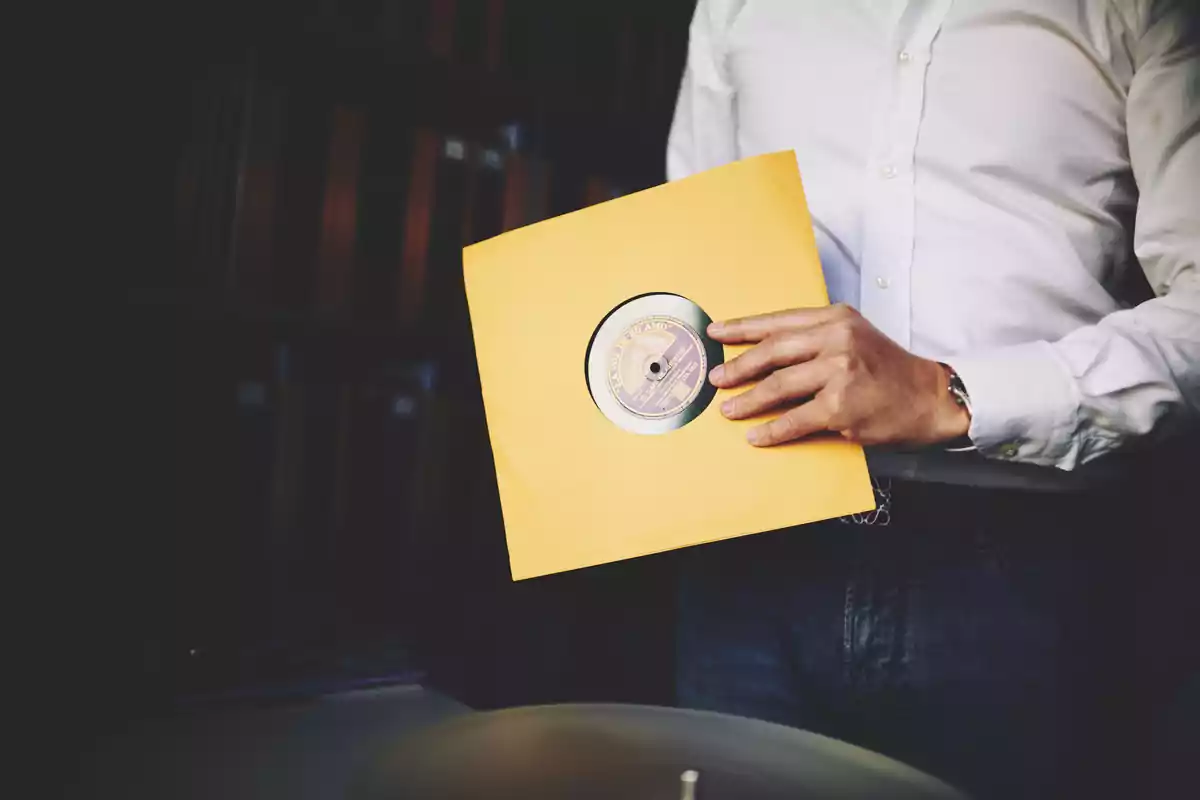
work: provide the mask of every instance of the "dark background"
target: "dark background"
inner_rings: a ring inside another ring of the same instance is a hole
[[[667,556],[515,584],[511,581],[461,282],[462,244],[663,182],[665,140],[684,59],[690,0],[580,4],[534,0],[255,0],[148,9],[110,17],[90,44],[106,58],[102,79],[81,59],[74,76],[90,88],[78,114],[101,165],[115,167],[93,206],[105,229],[102,292],[103,325],[90,333],[90,395],[98,432],[83,458],[95,498],[90,533],[70,545],[71,678],[105,717],[222,695],[315,691],[418,679],[477,707],[573,699],[671,703],[671,591]]]
[[[478,708],[567,700],[672,703],[673,554],[518,583],[511,581],[461,282],[460,248],[465,243],[659,183],[693,0],[574,2],[543,0],[189,0],[149,7],[92,5],[88,13],[46,21],[55,35],[18,76],[37,99],[14,107],[13,124],[49,144],[50,157],[14,149],[13,160],[36,172],[54,219],[36,247],[47,255],[47,305],[19,345],[30,350],[62,338],[56,358],[39,355],[30,399],[42,409],[27,470],[49,476],[49,495],[33,497],[50,571],[28,595],[29,617],[42,634],[30,662],[54,681],[70,731],[87,738],[125,719],[223,696],[276,697],[391,682],[421,681]],[[1149,749],[1175,764],[1175,730],[1195,731],[1196,649],[1195,445],[1186,442],[1122,489],[1144,514],[1131,532],[1129,579],[1112,589],[1130,598],[1136,623],[1113,631],[1113,652],[1134,656]]]

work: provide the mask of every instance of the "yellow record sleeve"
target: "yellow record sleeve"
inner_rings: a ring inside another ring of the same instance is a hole
[[[683,298],[715,321],[784,309],[829,304],[795,153],[788,151],[750,158],[509,232],[463,249],[464,278],[513,579],[523,579],[866,511],[875,505],[863,449],[836,436],[820,437],[775,448],[753,448],[744,438],[751,421],[729,421],[718,412],[725,392],[717,391],[686,423],[647,433],[619,425],[602,410],[589,387],[588,350],[605,320],[629,301],[651,294]],[[618,368],[636,382],[639,368],[653,374],[653,339],[639,334],[648,354]],[[679,413],[668,398],[690,404],[694,383],[654,395],[665,414]],[[622,405],[653,417],[631,393]],[[722,349],[725,360],[737,353],[732,347]],[[668,326],[678,341],[688,337]]]

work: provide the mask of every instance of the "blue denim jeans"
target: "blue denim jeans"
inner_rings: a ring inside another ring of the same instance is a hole
[[[698,547],[682,555],[677,656],[678,704],[765,719],[829,735],[886,754],[937,776],[980,798],[1012,798],[1130,796],[1119,738],[1128,728],[1127,664],[1119,642],[1128,619],[1121,601],[1119,550],[1097,519],[1106,513],[1094,503],[897,486],[891,524],[880,528],[831,522]]]

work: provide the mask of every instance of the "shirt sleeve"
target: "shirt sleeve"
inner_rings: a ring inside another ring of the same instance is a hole
[[[1127,96],[1127,134],[1131,166],[1140,194],[1135,222],[1134,251],[1154,291],[1154,299],[1110,315],[1055,342],[1038,342],[981,353],[970,353],[946,360],[959,374],[972,400],[971,440],[987,456],[1070,469],[1138,440],[1168,436],[1200,418],[1200,40],[1198,19],[1187,0],[1150,2],[1141,14],[1133,47],[1135,70]]]
[[[673,180],[736,160],[736,143],[734,113],[734,94],[727,76],[723,43],[730,15],[735,4],[727,0],[699,0],[690,24],[687,59],[668,140],[666,159],[668,180]]]

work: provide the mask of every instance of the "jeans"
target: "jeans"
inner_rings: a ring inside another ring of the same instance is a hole
[[[1099,502],[898,485],[889,526],[856,526],[835,521],[727,541],[686,551],[681,560],[677,660],[678,704],[769,720],[832,736],[904,761],[981,798],[1132,797],[1122,739],[1129,731],[1128,655],[1120,644],[1130,604],[1121,601],[1121,555],[1111,532],[1121,518]]]

